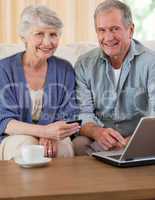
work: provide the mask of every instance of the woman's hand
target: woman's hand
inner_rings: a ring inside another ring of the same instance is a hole
[[[69,136],[79,131],[80,129],[80,127],[78,123],[67,124],[66,122],[62,121],[58,121],[53,123],[52,123],[45,126],[45,138],[53,139],[55,140],[59,140],[64,139],[64,138]]]
[[[39,143],[39,144],[44,146],[44,153],[45,157],[52,157],[53,158],[57,156],[57,147],[58,149],[57,141],[55,140],[44,138],[40,138]]]

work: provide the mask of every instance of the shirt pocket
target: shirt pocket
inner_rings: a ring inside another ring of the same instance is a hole
[[[124,105],[125,111],[126,112],[131,114],[132,116],[136,114],[136,113],[140,114],[138,113],[144,114],[147,110],[148,106],[148,102],[147,99],[148,99],[146,90],[144,89],[146,88],[140,87],[137,87],[133,88],[126,88],[126,90],[125,90],[121,93],[120,97],[121,101],[120,99],[122,105]]]

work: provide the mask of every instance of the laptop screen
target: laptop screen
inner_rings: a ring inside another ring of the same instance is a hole
[[[143,117],[145,118],[141,118],[133,134],[130,139],[128,144],[125,148],[120,158],[120,160],[127,160],[139,158],[143,158],[155,156],[155,117]]]

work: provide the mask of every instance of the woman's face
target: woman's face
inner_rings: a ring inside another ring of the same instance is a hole
[[[58,46],[60,37],[60,33],[57,29],[49,27],[32,27],[27,35],[24,39],[26,44],[26,52],[30,54],[29,55],[35,56],[36,58],[45,60],[52,56]]]

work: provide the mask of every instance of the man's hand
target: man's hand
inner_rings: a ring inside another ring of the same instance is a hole
[[[96,128],[95,139],[104,150],[110,150],[115,148],[119,149],[124,147],[127,143],[127,140],[124,138],[123,138],[121,134],[115,130],[111,128],[104,128],[98,127]]]
[[[57,150],[58,144],[57,146],[57,141],[55,140],[44,138],[40,138],[39,143],[39,144],[44,146],[44,151],[45,157],[52,157],[52,158],[57,156]]]
[[[94,140],[105,150],[111,150],[116,148],[117,149],[123,148],[128,142],[129,138],[124,138],[120,133],[115,130],[111,128],[107,128],[101,127],[94,123],[90,122],[88,122],[82,126],[80,130],[80,134],[88,137],[93,139]]]

